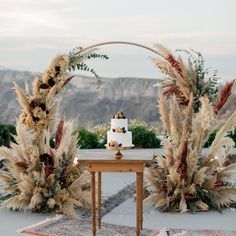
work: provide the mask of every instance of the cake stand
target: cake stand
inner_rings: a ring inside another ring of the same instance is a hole
[[[122,155],[121,150],[127,150],[134,147],[134,145],[123,147],[116,147],[108,146],[108,144],[104,145],[106,146],[107,150],[114,150],[118,151],[114,154],[114,157],[118,160],[119,160],[123,157],[123,153]]]

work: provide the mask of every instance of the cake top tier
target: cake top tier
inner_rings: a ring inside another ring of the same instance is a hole
[[[126,119],[126,118],[123,113],[124,112],[118,112],[111,118],[114,119]]]

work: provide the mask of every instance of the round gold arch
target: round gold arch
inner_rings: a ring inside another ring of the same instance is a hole
[[[106,41],[108,42],[103,42],[95,44],[93,44],[84,48],[81,49],[76,53],[79,54],[88,50],[98,47],[102,46],[115,44],[126,45],[130,45],[138,47],[143,48],[152,52],[156,54],[157,54],[163,58],[164,58],[162,54],[156,50],[153,49],[153,48],[146,46],[142,44],[126,41]]]

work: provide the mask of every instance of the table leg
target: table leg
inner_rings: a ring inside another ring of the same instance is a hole
[[[95,172],[91,172],[91,186],[92,202],[92,228],[93,236],[96,236],[96,200],[95,191],[96,193],[95,188]]]
[[[98,172],[98,226],[100,230],[101,226],[101,214],[102,216],[101,211],[101,172]]]
[[[141,207],[141,229],[143,229],[143,199],[144,195],[143,186],[143,173],[140,173],[141,177],[139,178],[141,178],[140,182],[141,180],[140,186],[141,184],[141,203],[140,201]]]
[[[141,220],[142,222],[141,214],[142,210],[141,209],[142,205],[141,200],[142,202],[142,198],[141,193],[142,195],[141,186],[142,188],[141,184],[141,180],[142,178],[141,174],[143,174],[138,172],[136,174],[136,230],[137,236],[140,236],[141,226]]]

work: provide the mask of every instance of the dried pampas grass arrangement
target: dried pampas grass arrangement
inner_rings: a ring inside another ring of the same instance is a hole
[[[169,50],[159,45],[155,46],[166,60],[153,59],[155,64],[168,78],[161,82],[163,89],[160,95],[159,102],[159,107],[160,115],[165,131],[165,138],[163,141],[163,146],[165,150],[165,156],[159,155],[154,159],[152,165],[146,169],[145,175],[150,195],[144,200],[152,203],[154,206],[162,211],[177,211],[181,212],[192,211],[205,211],[211,208],[220,210],[236,202],[236,189],[234,176],[236,172],[236,165],[232,164],[228,166],[224,166],[225,161],[232,150],[234,143],[230,138],[225,136],[227,132],[236,126],[236,113],[234,112],[226,121],[217,134],[210,148],[208,153],[203,152],[203,148],[213,130],[219,127],[218,114],[230,96],[234,84],[234,80],[227,83],[219,94],[215,75],[212,77],[206,77],[207,74],[204,68],[204,61],[200,53],[197,53],[197,59],[192,60],[192,54],[188,52],[189,58],[187,65],[185,65],[180,57],[176,58]]]
[[[5,194],[2,200],[2,205],[13,210],[24,210],[29,209],[35,212],[45,212],[54,211],[58,213],[62,213],[70,217],[76,217],[75,207],[87,207],[90,203],[90,188],[88,182],[88,173],[86,170],[86,166],[76,163],[74,159],[78,156],[77,149],[77,141],[75,136],[72,136],[73,127],[72,122],[59,121],[57,112],[59,104],[55,99],[55,95],[61,92],[63,88],[74,76],[69,75],[69,71],[75,70],[76,68],[85,69],[95,74],[93,70],[89,69],[84,62],[85,59],[98,57],[106,59],[108,58],[92,51],[80,54],[75,50],[67,54],[57,55],[43,74],[36,76],[32,88],[32,94],[28,94],[15,83],[15,89],[19,102],[23,110],[16,124],[17,135],[15,137],[16,143],[11,143],[10,148],[4,147],[0,147],[0,158],[4,160],[4,164],[5,168],[0,170],[0,178],[3,183],[3,191]]]

